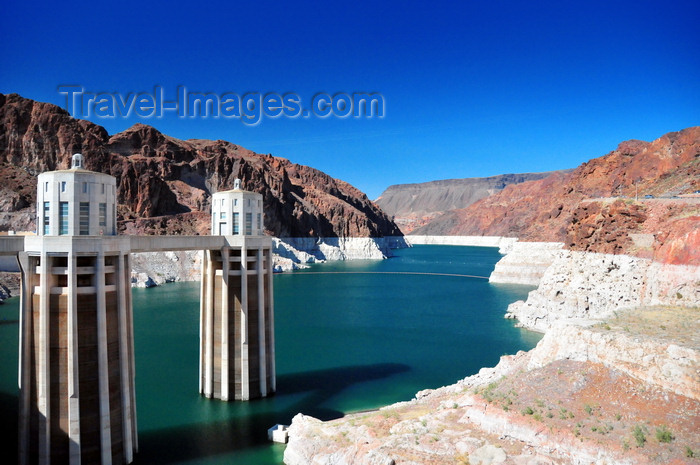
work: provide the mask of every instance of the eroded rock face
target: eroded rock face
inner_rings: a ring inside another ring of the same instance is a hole
[[[557,252],[553,262],[545,272],[537,289],[529,293],[527,300],[513,303],[508,307],[508,317],[517,318],[523,327],[543,332],[564,322],[596,320],[609,317],[617,311],[647,305],[670,305],[693,306],[700,302],[700,267],[689,265],[669,265],[631,256],[580,252],[563,250]]]
[[[491,177],[442,180],[411,184],[401,184],[389,186],[376,200],[377,204],[388,214],[393,216],[403,232],[407,234],[419,227],[424,225],[437,216],[447,211],[467,207],[476,201],[498,192],[511,184],[517,184],[546,177],[552,173],[523,173],[519,174],[505,174]]]
[[[44,171],[68,168],[72,154],[78,152],[84,154],[86,169],[109,173],[117,178],[119,228],[130,233],[187,234],[208,233],[211,193],[232,188],[234,179],[240,178],[245,189],[263,194],[266,232],[277,237],[369,237],[400,236],[401,232],[391,220],[359,190],[320,171],[269,155],[260,155],[226,141],[196,140],[183,141],[164,135],[152,127],[139,124],[110,137],[104,128],[87,121],[75,119],[59,107],[26,99],[14,94],[0,96],[0,174],[11,181],[0,187],[3,200],[0,206],[0,228],[24,230],[34,228],[36,175]]]
[[[531,285],[537,286],[545,273],[554,261],[564,244],[553,242],[514,242],[507,253],[495,266],[489,278],[489,282]]]
[[[700,400],[700,385],[697,380],[696,370],[700,361],[697,350],[653,338],[644,339],[639,336],[598,328],[590,329],[569,325],[554,329],[546,334],[533,352],[527,368],[532,369],[543,367],[555,360],[569,360],[598,363],[620,370],[635,378],[640,379],[664,389],[695,400]]]
[[[644,205],[627,204],[620,199],[608,204],[601,202],[586,202],[579,205],[572,213],[571,222],[567,228],[567,235],[566,242],[571,250],[593,250],[603,253],[621,253],[631,247],[631,239],[628,234],[638,231],[647,218]]]
[[[677,437],[677,442],[689,441],[693,450],[697,443],[695,412],[698,406],[698,385],[695,372],[698,360],[698,350],[693,348],[696,337],[680,346],[645,335],[642,328],[625,329],[610,322],[613,328],[569,326],[554,327],[533,350],[503,357],[496,367],[487,368],[450,386],[419,392],[413,400],[392,405],[375,412],[363,412],[325,423],[299,413],[292,421],[284,460],[287,465],[318,464],[332,465],[385,463],[412,464],[506,463],[511,464],[650,464],[683,463],[684,451],[650,439],[642,448],[633,446],[632,428],[636,425],[648,425],[650,431],[661,425],[668,426]]]
[[[412,232],[419,235],[476,235],[517,237],[522,241],[551,241],[564,242],[574,250],[586,250],[603,253],[625,253],[675,263],[700,264],[700,254],[683,245],[685,240],[697,240],[686,235],[699,227],[700,215],[697,200],[670,197],[700,190],[700,127],[691,127],[678,132],[669,133],[652,142],[630,141],[621,143],[617,149],[602,157],[593,159],[568,173],[555,173],[544,179],[506,186],[503,190],[464,209],[454,210],[436,218],[427,225]],[[627,234],[637,232],[655,235],[655,240],[647,250],[636,247]],[[656,197],[666,196],[669,200],[645,199],[646,194]],[[627,200],[611,201],[603,199],[624,196]],[[631,202],[637,195],[641,202]]]

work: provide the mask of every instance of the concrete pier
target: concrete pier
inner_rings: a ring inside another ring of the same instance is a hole
[[[225,400],[247,400],[267,396],[276,390],[274,358],[274,314],[272,287],[272,261],[271,238],[261,235],[262,195],[244,191],[239,188],[229,191],[217,193],[212,197],[212,233],[226,234],[227,246],[217,250],[207,250],[203,256],[200,313],[200,393],[207,397]]]

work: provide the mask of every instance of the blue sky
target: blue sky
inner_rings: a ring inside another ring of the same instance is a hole
[[[569,168],[614,149],[619,142],[628,139],[651,140],[668,132],[700,124],[700,1],[582,1],[342,2],[200,2],[5,2],[0,8],[0,91],[66,106],[65,97],[57,92],[58,85],[76,84],[91,92],[151,92],[159,84],[170,98],[180,84],[195,92],[295,92],[308,101],[317,92],[380,92],[386,102],[384,118],[266,118],[254,127],[235,119],[179,118],[170,112],[161,118],[89,118],[113,134],[141,121],[177,138],[225,139],[260,153],[268,153],[314,167],[353,184],[375,199],[390,184]]]

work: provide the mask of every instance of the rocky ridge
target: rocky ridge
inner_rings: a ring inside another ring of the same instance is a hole
[[[454,210],[438,217],[425,226],[411,233],[419,235],[475,235],[516,237],[522,241],[562,241],[568,249],[607,253],[623,253],[670,263],[700,264],[700,250],[697,231],[700,220],[699,199],[687,195],[700,189],[700,127],[692,127],[676,132],[669,133],[651,142],[627,141],[605,156],[593,159],[568,173],[554,173],[544,179],[506,186],[503,190],[462,209]],[[631,237],[635,234],[647,235],[647,246],[639,247]]]
[[[423,225],[444,212],[467,207],[476,201],[500,191],[510,184],[516,184],[532,180],[542,179],[552,173],[522,173],[520,174],[506,174],[488,177],[478,178],[450,179],[411,184],[401,184],[389,186],[375,201],[387,214],[392,216],[397,224],[406,235],[414,229]]]
[[[266,233],[278,237],[377,237],[402,235],[395,224],[359,190],[318,170],[269,155],[261,155],[223,140],[180,140],[161,133],[153,127],[137,124],[122,132],[111,136],[102,127],[87,121],[75,119],[56,105],[32,101],[14,94],[0,95],[0,173],[4,180],[0,205],[0,229],[29,230],[34,229],[36,175],[44,171],[66,168],[73,153],[83,153],[87,169],[108,173],[117,178],[119,230],[135,234],[202,234],[208,231],[211,193],[232,187],[235,178],[240,178],[245,189],[261,193],[263,197]]]

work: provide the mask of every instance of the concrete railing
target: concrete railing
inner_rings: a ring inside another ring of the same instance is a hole
[[[0,239],[0,255],[16,255],[20,252],[24,250],[24,236],[2,236]]]
[[[237,235],[235,236],[49,236],[53,238],[60,238],[73,243],[81,241],[94,241],[101,238],[126,239],[131,243],[129,249],[130,253],[198,250],[214,250],[226,247],[241,247],[245,245],[252,248],[271,245],[271,238],[267,236],[251,236]],[[25,240],[32,242],[40,242],[44,237],[36,236],[6,236],[0,238],[0,255],[15,255],[25,250]],[[35,245],[30,249],[37,249]]]

